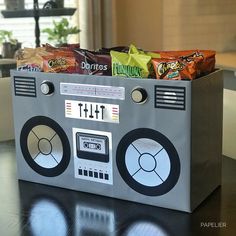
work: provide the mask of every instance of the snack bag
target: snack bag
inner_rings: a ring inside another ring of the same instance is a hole
[[[44,56],[43,57],[43,71],[45,72],[49,72],[60,73],[58,72],[67,73],[75,73],[76,71],[76,63],[73,52],[71,51],[65,51],[55,50],[53,54],[52,55]]]
[[[216,61],[215,56],[216,52],[212,50],[201,50],[199,51],[203,56],[203,60],[200,64],[199,66],[201,73],[201,75],[205,75],[214,71],[215,69],[215,65]]]
[[[209,50],[196,50],[173,51],[167,51],[159,52],[161,56],[161,58],[167,58],[171,59],[175,58],[179,58],[185,62],[188,63],[192,63],[190,62],[195,61],[197,65],[197,77],[210,73],[215,70],[215,51]]]
[[[80,44],[79,43],[75,44],[63,44],[62,46],[58,47],[53,46],[47,43],[44,46],[46,50],[46,51],[51,52],[58,51],[56,50],[63,51],[73,51],[75,49],[80,48]]]
[[[141,49],[136,48],[132,43],[129,48],[129,49],[128,53],[131,54],[141,54],[151,56],[153,58],[161,58],[161,57],[160,53],[156,52],[144,51]]]
[[[150,56],[152,58],[160,58],[160,54],[159,53],[144,51],[141,49],[136,48],[133,44],[131,44],[129,50],[129,54],[140,54]],[[150,60],[150,63],[148,64],[149,76],[147,77],[151,78],[155,78],[155,72],[153,66],[153,65]]]
[[[131,54],[145,54],[145,52],[141,49],[139,49],[132,44],[131,44],[129,48],[129,49],[128,53]]]
[[[74,49],[74,54],[76,61],[76,72],[80,74],[95,75],[112,75],[111,68],[111,56],[107,53],[95,52],[83,49],[76,49],[75,51]]]
[[[128,53],[129,51],[129,47],[125,46],[115,46],[117,47],[106,48],[102,47],[102,48],[97,50],[97,52],[106,54],[110,54],[110,51],[115,51]]]
[[[151,61],[151,57],[147,55],[135,53],[134,54],[119,52],[115,51],[111,51],[112,63],[112,75],[115,76],[133,77],[138,78],[148,78],[149,74],[149,66]]]
[[[17,56],[17,70],[32,71],[38,72],[43,71],[43,56],[52,55],[49,51],[48,53],[44,47],[39,47],[37,48],[25,48],[20,51]]]
[[[196,78],[197,76],[197,65],[195,61],[191,61],[191,63],[187,63],[180,59],[171,59],[161,58],[159,59],[155,58],[157,59],[152,59],[152,61],[156,75],[157,80],[158,79],[175,80],[192,80]]]
[[[80,43],[76,43],[70,44],[72,43],[68,44],[70,43],[64,43],[66,44],[62,44],[61,47],[65,48],[69,48],[67,49],[72,50],[80,48]]]

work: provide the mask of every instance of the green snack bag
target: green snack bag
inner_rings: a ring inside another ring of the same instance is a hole
[[[136,48],[132,43],[129,48],[129,54],[140,54],[144,55],[151,56],[152,59],[161,58],[160,54],[158,53],[146,51],[144,51],[141,49]],[[149,63],[148,66],[149,74],[149,78],[155,78],[155,71],[152,63]]]
[[[111,51],[110,54],[111,54],[112,62],[112,75],[115,76],[131,77],[136,78],[148,78],[149,74],[149,66],[151,62],[151,56],[150,56],[143,54],[136,53],[132,54],[124,53],[115,51]]]
[[[161,57],[160,53],[152,52],[148,51],[144,51],[141,49],[136,48],[132,43],[129,48],[129,54],[140,54],[147,55],[152,57],[152,59],[157,58],[161,58]]]
[[[137,49],[132,43],[129,48],[129,52],[127,53],[132,54],[145,54],[143,50],[139,49]]]

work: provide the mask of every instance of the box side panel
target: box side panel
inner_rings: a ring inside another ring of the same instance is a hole
[[[191,137],[191,208],[193,209],[203,201],[216,187],[220,185],[221,179],[221,169],[222,147],[222,125],[223,103],[223,88],[222,71],[217,71],[198,80],[193,81],[192,86],[192,115],[191,122],[192,120]]]

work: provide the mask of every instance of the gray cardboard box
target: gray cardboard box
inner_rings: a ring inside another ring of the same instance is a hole
[[[221,71],[216,71],[208,75],[192,81],[174,81],[79,75],[12,71],[12,81],[14,120],[16,144],[16,155],[18,171],[18,178],[23,180],[106,196],[146,204],[189,212],[193,211],[200,203],[220,185],[221,177],[223,85]]]

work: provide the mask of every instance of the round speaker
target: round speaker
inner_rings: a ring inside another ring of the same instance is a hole
[[[116,161],[119,172],[125,182],[134,190],[145,195],[154,196],[163,195],[172,189],[177,182],[180,174],[180,163],[178,154],[174,146],[166,136],[155,130],[145,128],[141,128],[128,132],[121,140],[117,149]]]
[[[24,157],[29,166],[35,171],[41,175],[50,177],[59,175],[64,172],[68,165],[70,160],[70,147],[68,139],[65,133],[59,124],[53,120],[47,117],[41,116],[36,116],[38,117],[33,117],[26,122],[21,130],[20,139],[21,150]]]

